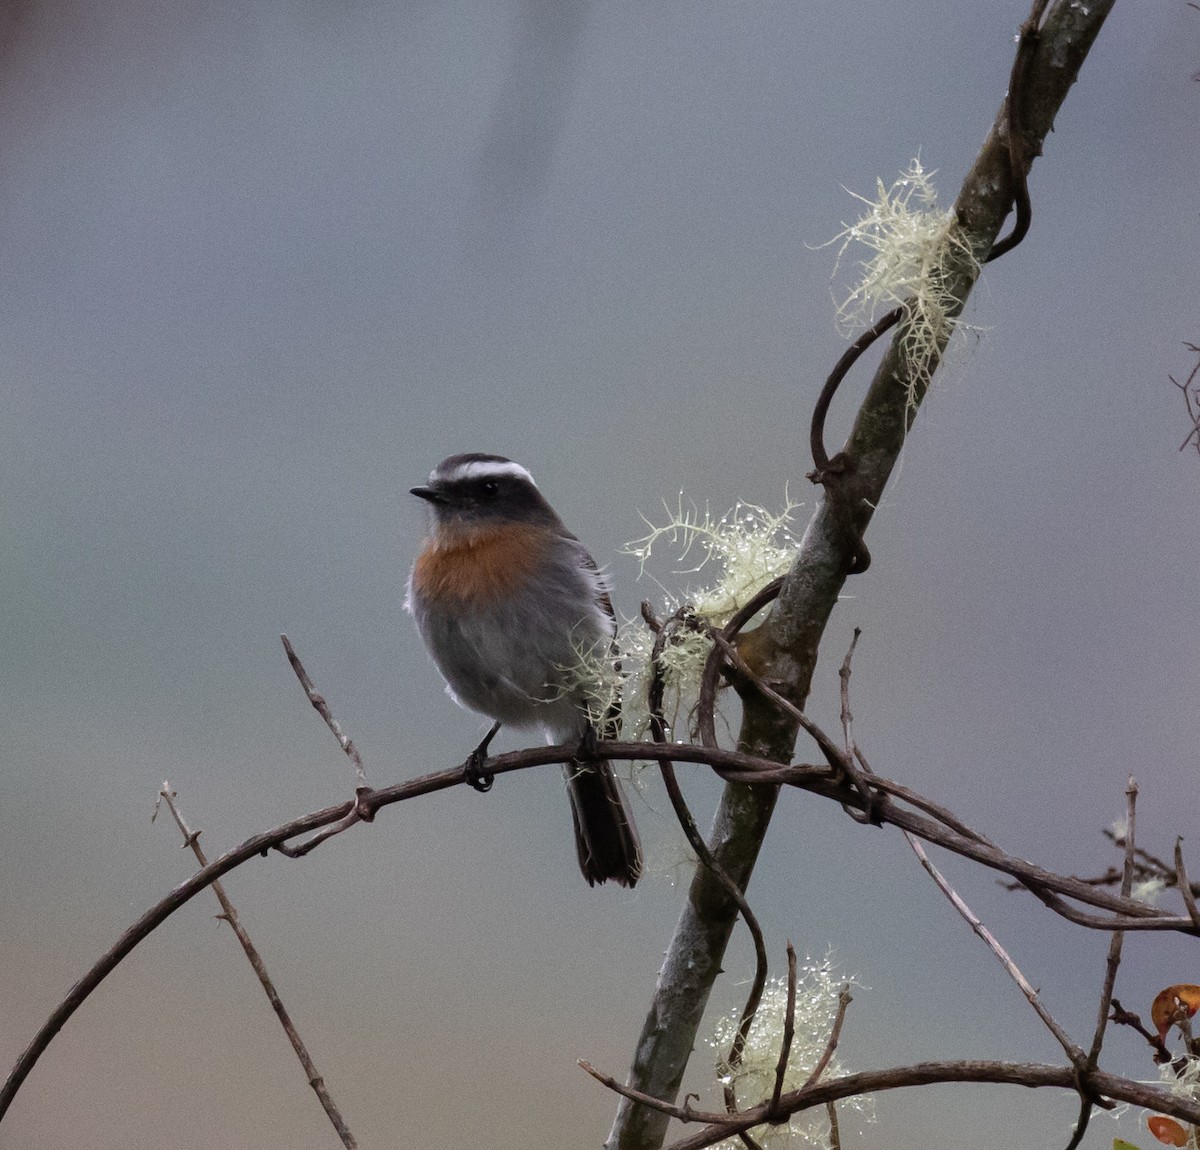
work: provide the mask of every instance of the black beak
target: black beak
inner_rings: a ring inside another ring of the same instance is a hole
[[[410,489],[410,494],[428,502],[435,504],[442,504],[446,502],[445,498],[437,489],[426,486],[420,486]]]

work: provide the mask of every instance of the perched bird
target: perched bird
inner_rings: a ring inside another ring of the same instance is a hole
[[[550,743],[580,742],[583,754],[564,768],[580,866],[590,885],[611,880],[632,888],[642,872],[641,847],[629,805],[609,762],[590,759],[585,750],[597,734],[614,739],[619,731],[619,707],[613,706],[597,733],[588,715],[592,694],[577,670],[585,654],[613,659],[616,624],[606,582],[591,556],[549,505],[524,467],[502,456],[468,452],[444,459],[412,494],[428,503],[429,532],[410,574],[406,606],[454,701],[496,721],[470,760],[478,769],[499,726],[541,727]]]

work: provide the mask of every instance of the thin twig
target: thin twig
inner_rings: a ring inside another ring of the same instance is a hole
[[[659,763],[663,781],[674,810],[689,842],[702,864],[717,877],[727,894],[735,901],[751,935],[756,957],[754,978],[740,1017],[739,1025],[726,1060],[731,1069],[736,1069],[741,1063],[749,1030],[760,1004],[768,972],[768,962],[763,931],[744,894],[734,881],[718,863],[701,834],[685,801],[672,765],[667,759]],[[731,1112],[737,1109],[731,1082],[725,1089],[726,1103]]]
[[[847,757],[852,757],[856,745],[852,734],[853,716],[850,708],[849,685],[852,672],[852,658],[861,634],[861,628],[855,625],[850,645],[839,669],[840,691],[840,716],[843,732],[845,750]]]
[[[1109,1017],[1124,939],[1124,931],[1118,930],[1112,933],[1106,963],[1106,971],[1100,999],[1097,1023],[1088,1056],[1088,1066],[1093,1069],[1097,1066],[1103,1043]],[[1132,774],[1128,779],[1125,795],[1127,803],[1124,870],[1121,888],[1122,897],[1129,898],[1132,887],[1134,868],[1136,805],[1138,787]]]
[[[1177,837],[1174,850],[1174,857],[1178,887],[1189,915],[1194,923],[1200,929],[1200,907],[1199,907],[1187,875],[1182,852],[1182,837]]]
[[[1178,882],[1178,873],[1174,865],[1138,845],[1133,852],[1135,881],[1160,879],[1166,888],[1174,887]],[[1102,875],[1079,877],[1079,881],[1095,886],[1120,886],[1123,875],[1123,867],[1110,866]],[[1101,834],[1121,850],[1124,858],[1124,837],[1113,828],[1101,828]],[[1200,894],[1200,884],[1192,883],[1189,891],[1193,895]],[[1006,889],[1017,890],[1022,884],[1005,884]]]
[[[842,987],[839,993],[838,1006],[833,1025],[821,1056],[800,1089],[805,1090],[815,1086],[828,1066],[837,1048],[847,1011],[852,999],[847,982]]]
[[[786,944],[787,962],[787,991],[786,1010],[780,1052],[776,1068],[774,1088],[771,1101],[771,1109],[773,1113],[782,1093],[795,1030],[795,1019],[797,958],[793,943],[789,939]]]
[[[220,880],[213,880],[212,889],[222,909],[220,917],[229,924],[261,984],[301,1064],[307,1079],[342,1143],[349,1150],[356,1150],[357,1143],[332,1098],[275,985],[266,968],[264,960],[242,923]],[[178,806],[176,793],[165,780],[159,793],[159,800],[165,802],[184,838],[184,848],[190,847],[201,867],[209,865],[199,841],[201,832],[190,830]]]
[[[1114,996],[1111,1003],[1111,1021],[1119,1025],[1125,1025],[1137,1031],[1153,1049],[1155,1063],[1160,1065],[1171,1061],[1172,1055],[1162,1038],[1144,1025],[1139,1015],[1124,1008],[1120,1001]]]
[[[1044,1024],[1063,1048],[1072,1064],[1080,1064],[1084,1058],[1083,1051],[1074,1043],[1041,1002],[1038,994],[999,942],[932,863],[922,846],[915,836],[905,830],[904,835],[923,867],[959,914],[991,951],[1017,985]]]
[[[828,1136],[829,1140],[829,1150],[841,1150],[840,1135],[836,1107],[836,1103],[832,1101],[827,1101],[825,1106],[830,1127]]]
[[[810,426],[810,448],[814,463],[814,472],[808,477],[819,483],[822,476],[829,472],[831,461],[824,444],[824,427],[830,405],[842,381],[863,353],[879,338],[898,323],[905,312],[902,305],[893,309],[884,315],[855,339],[838,360],[823,386],[813,410]]]
[[[587,1061],[580,1059],[577,1064],[587,1073],[614,1092],[630,1100],[659,1111],[684,1123],[699,1122],[711,1125],[726,1122],[730,1116],[726,1113],[695,1110],[688,1105],[680,1106],[657,1099],[627,1086],[615,1078],[597,1069]]]
[[[697,729],[703,745],[708,748],[714,748],[718,745],[715,731],[715,712],[718,683],[724,655],[723,651],[715,645],[709,653],[701,678],[697,704]],[[767,606],[778,596],[783,584],[783,578],[777,578],[762,588],[733,615],[720,634],[727,640],[732,641],[760,610]]]
[[[31,1070],[56,1034],[80,1006],[129,953],[173,913],[217,879],[255,856],[264,855],[279,843],[342,818],[353,805],[350,801],[338,806],[309,814],[272,830],[254,836],[219,857],[178,886],[125,930],[113,945],[70,990],[46,1021],[20,1056],[0,1092],[0,1119],[4,1115]]]
[[[274,849],[289,858],[296,859],[302,858],[328,839],[342,833],[358,823],[371,820],[364,819],[356,804],[344,818],[318,832],[297,846],[291,846],[285,843],[278,844]]]
[[[850,706],[849,688],[852,671],[852,660],[862,630],[855,626],[849,647],[839,670],[841,709],[840,713],[845,749],[845,758],[849,766],[847,772],[863,800],[864,810],[861,815],[856,815],[847,808],[843,808],[857,821],[878,825],[875,809],[878,799],[878,793],[872,790],[867,776],[874,774],[853,737],[853,717]],[[859,772],[858,766],[864,770]]]
[[[1173,883],[1176,879],[1176,870],[1162,858],[1139,846],[1135,846],[1133,853],[1135,864],[1135,877],[1160,878],[1167,883]],[[1112,828],[1102,828],[1102,834],[1116,846],[1121,848],[1123,858],[1125,845],[1124,836]],[[1123,874],[1123,868],[1110,868],[1109,874],[1105,876],[1111,885],[1119,885]]]
[[[830,765],[840,770],[846,770],[847,759],[828,735],[801,710],[771,687],[751,669],[736,648],[722,632],[711,628],[710,635],[716,647],[720,650],[739,673],[761,693],[796,721],[817,743]]]
[[[1111,935],[1107,956],[1105,976],[1100,997],[1097,1022],[1086,1064],[1087,1073],[1097,1069],[1107,1027],[1116,979],[1120,964],[1125,932],[1118,930]],[[1127,802],[1124,863],[1121,893],[1123,897],[1130,897],[1134,871],[1136,802],[1137,786],[1132,774],[1128,779],[1125,793]],[[1065,1150],[1077,1150],[1087,1130],[1094,1105],[1104,1103],[1081,1083],[1079,1087],[1080,1109],[1073,1134]]]
[[[361,755],[353,742],[344,732],[332,713],[325,698],[317,691],[313,682],[286,634],[282,634],[281,639],[290,664],[310,702],[320,715],[338,742],[341,748],[354,764],[356,776],[356,793],[361,794],[369,790]],[[370,821],[366,814],[360,814],[364,821]]]
[[[671,761],[663,758],[659,764],[667,794],[686,837],[701,863],[717,878],[728,895],[736,904],[751,934],[756,956],[755,974],[727,1060],[731,1069],[736,1069],[741,1063],[748,1034],[762,997],[768,973],[768,962],[764,936],[760,925],[740,887],[717,861],[696,824],[684,797]],[[647,693],[651,735],[658,745],[667,742],[667,726],[663,712],[665,685],[661,656],[676,626],[692,626],[690,612],[682,607],[658,628],[650,657],[651,678]],[[731,1113],[737,1110],[734,1088],[731,1080],[724,1089],[725,1104]],[[740,1140],[752,1150],[759,1150],[753,1138],[743,1133]]]
[[[1051,908],[1068,920],[1097,929],[1175,930],[1190,934],[1200,934],[1190,918],[1165,915],[1143,902],[1106,894],[1080,879],[1051,873],[1007,854],[977,834],[952,831],[940,819],[928,820],[898,806],[881,814],[881,821],[912,832],[922,839],[1011,875],[1046,902],[1044,891],[1055,891],[1090,905],[1114,911],[1120,917],[1104,918],[1075,911],[1059,902]],[[823,770],[807,765],[769,768],[767,760],[761,760],[751,769],[745,772],[722,765],[715,767],[726,781],[751,784],[786,784],[844,803],[848,801],[844,789]],[[892,794],[902,794],[905,789],[879,776],[872,776],[872,786]],[[683,761],[685,755],[678,752],[675,757]],[[700,754],[713,754],[705,747]]]
[[[1172,375],[1168,374],[1169,381],[1180,390],[1184,399],[1188,415],[1193,425],[1186,438],[1180,445],[1179,451],[1185,450],[1189,443],[1194,443],[1200,452],[1200,387],[1195,386],[1200,372],[1200,359],[1198,359],[1184,383],[1180,383]],[[1184,346],[1194,353],[1200,355],[1200,347],[1186,342]]]

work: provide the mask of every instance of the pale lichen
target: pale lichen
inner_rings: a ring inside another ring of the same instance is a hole
[[[1154,876],[1132,883],[1130,897],[1134,899],[1154,906],[1158,899],[1167,889],[1165,880],[1159,876]]]
[[[1160,1084],[1166,1087],[1174,1096],[1196,1100],[1200,1094],[1200,1057],[1184,1054],[1170,1062],[1159,1066]]]
[[[772,1098],[787,1012],[787,985],[784,979],[769,980],[749,1031],[740,1064],[731,1067],[728,1056],[740,1022],[740,1010],[719,1019],[710,1045],[717,1055],[716,1068],[720,1086],[733,1088],[739,1109],[746,1109]],[[820,961],[808,961],[798,969],[794,1018],[794,1034],[784,1075],[783,1092],[796,1090],[803,1086],[825,1051],[838,1010],[841,989],[849,980],[837,974],[830,956]],[[753,1128],[750,1133],[764,1147],[795,1146],[828,1147],[830,1128],[824,1107],[794,1114],[784,1123]],[[869,1098],[856,1097],[841,1102],[840,1110],[855,1112],[865,1121],[873,1116]],[[847,1071],[834,1053],[822,1077],[838,1077]],[[716,1144],[724,1150],[742,1146],[737,1138]]]
[[[785,497],[783,509],[776,513],[741,501],[721,518],[686,504],[681,495],[674,509],[667,505],[666,522],[660,526],[646,519],[649,533],[622,549],[639,560],[642,575],[648,575],[663,592],[653,610],[661,621],[675,619],[658,657],[663,681],[663,713],[669,740],[684,741],[694,731],[675,732],[681,722],[687,725],[695,709],[703,670],[713,645],[708,628],[721,628],[770,581],[788,572],[798,545],[789,528],[796,506]],[[621,738],[632,741],[646,739],[650,728],[648,693],[653,679],[652,661],[657,635],[640,616],[620,623],[614,647],[606,641],[576,644],[573,664],[556,668],[554,696],[571,695],[583,701],[595,731],[604,733],[609,716],[619,707],[621,714]],[[695,859],[683,836],[679,836],[665,844],[646,869],[676,879]],[[646,789],[645,764],[617,763],[613,765],[651,805]],[[672,572],[661,570],[662,551],[671,551]],[[667,589],[680,575],[693,577],[681,589]],[[650,574],[651,557],[660,574]]]
[[[933,371],[950,337],[962,326],[958,317],[963,302],[952,286],[964,266],[972,271],[972,280],[979,273],[979,263],[952,210],[938,210],[932,176],[937,173],[925,171],[918,156],[889,188],[879,179],[874,200],[850,192],[868,209],[856,223],[846,225],[826,246],[840,243],[834,273],[853,245],[862,245],[870,254],[858,262],[860,277],[837,306],[839,325],[846,333],[856,333],[896,306],[904,309],[899,330],[910,404],[914,407],[931,382]]]
[[[583,702],[590,723],[597,733],[605,732],[610,717],[621,709],[626,677],[621,662],[617,657],[619,647],[608,639],[589,642],[573,642],[575,658],[572,664],[557,666],[552,698],[575,696]]]
[[[704,666],[712,645],[707,628],[721,628],[768,583],[786,573],[793,560],[797,543],[790,530],[792,513],[798,505],[785,498],[783,510],[775,512],[741,501],[719,519],[708,510],[685,505],[681,495],[674,509],[667,506],[667,521],[659,526],[647,519],[649,534],[626,545],[624,551],[638,559],[643,576],[657,546],[673,547],[675,563],[695,562],[672,573],[677,575],[709,577],[678,592],[666,589],[663,578],[654,578],[663,590],[662,618],[667,618],[684,608],[697,624],[675,627],[659,658],[666,694],[664,713],[671,724],[695,702]],[[640,618],[622,625],[618,639],[629,680],[626,701],[626,721],[643,731],[648,723],[646,695],[650,680],[650,658],[655,636]]]

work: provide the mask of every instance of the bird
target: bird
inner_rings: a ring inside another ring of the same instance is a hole
[[[525,467],[504,456],[474,452],[448,456],[410,493],[427,504],[428,532],[410,573],[405,605],[454,702],[493,720],[493,726],[466,764],[479,772],[490,742],[501,726],[540,728],[550,743],[579,742],[579,754],[562,767],[571,808],[579,866],[590,886],[610,880],[632,889],[643,871],[642,849],[628,801],[609,761],[597,759],[591,750],[598,735],[616,739],[620,726],[619,698],[599,720],[599,733],[592,716],[600,702],[578,673],[582,653],[591,652],[615,660],[616,623],[607,579],[578,538],[566,528]]]

